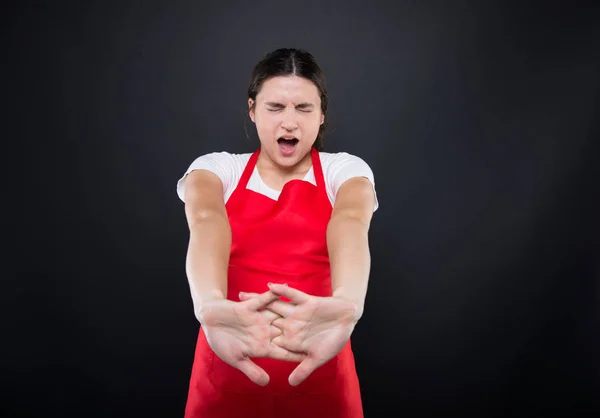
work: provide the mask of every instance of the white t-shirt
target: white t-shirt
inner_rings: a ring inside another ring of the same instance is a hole
[[[225,152],[216,152],[203,155],[194,160],[177,184],[177,194],[181,200],[185,202],[185,177],[193,170],[204,169],[212,172],[218,176],[223,184],[225,204],[236,188],[252,153],[236,154]],[[375,185],[373,172],[367,163],[359,157],[344,152],[338,153],[319,152],[328,197],[333,207],[335,200],[335,196],[341,185],[347,180],[354,177],[366,177],[371,183],[375,192]],[[281,191],[270,189],[262,180],[256,166],[248,182],[247,188],[277,201]],[[303,179],[315,185],[317,184],[312,166]],[[375,200],[374,211],[378,209],[378,202],[375,193]]]

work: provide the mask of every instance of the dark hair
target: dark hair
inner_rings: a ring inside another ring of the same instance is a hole
[[[262,86],[265,81],[275,76],[296,75],[307,79],[313,82],[319,91],[321,102],[321,110],[324,116],[326,115],[328,100],[324,72],[317,63],[314,57],[308,52],[302,49],[282,48],[269,53],[257,63],[252,72],[248,90],[248,97],[254,101]],[[327,123],[327,117],[325,117],[324,122],[320,127],[314,146],[318,151],[322,150],[323,144],[323,136]]]

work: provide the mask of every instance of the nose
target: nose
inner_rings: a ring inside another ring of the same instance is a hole
[[[288,131],[292,131],[296,129],[298,126],[296,114],[295,109],[286,108],[284,112],[282,112],[282,118],[281,125],[284,129]]]

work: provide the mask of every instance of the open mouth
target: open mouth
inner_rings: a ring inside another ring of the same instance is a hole
[[[294,138],[284,138],[282,137],[277,140],[277,141],[280,145],[295,146],[299,141],[298,139]]]
[[[287,157],[291,157],[294,153],[296,144],[300,141],[296,138],[292,138],[294,137],[287,138],[281,137],[277,140],[278,143],[280,152],[282,156]]]

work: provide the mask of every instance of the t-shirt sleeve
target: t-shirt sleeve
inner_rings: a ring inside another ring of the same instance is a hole
[[[324,173],[327,186],[327,191],[332,201],[335,201],[335,197],[339,189],[344,182],[355,177],[364,177],[368,179],[372,185],[375,197],[374,212],[378,209],[379,205],[375,188],[375,184],[374,175],[369,165],[362,158],[346,153],[339,153],[335,154],[331,154],[326,169],[324,166]]]
[[[232,192],[235,185],[236,177],[236,164],[237,162],[232,154],[225,152],[218,152],[203,155],[195,159],[177,183],[177,193],[180,199],[185,203],[185,180],[188,174],[194,170],[205,169],[217,175],[223,184],[223,188],[224,198],[228,197]]]

